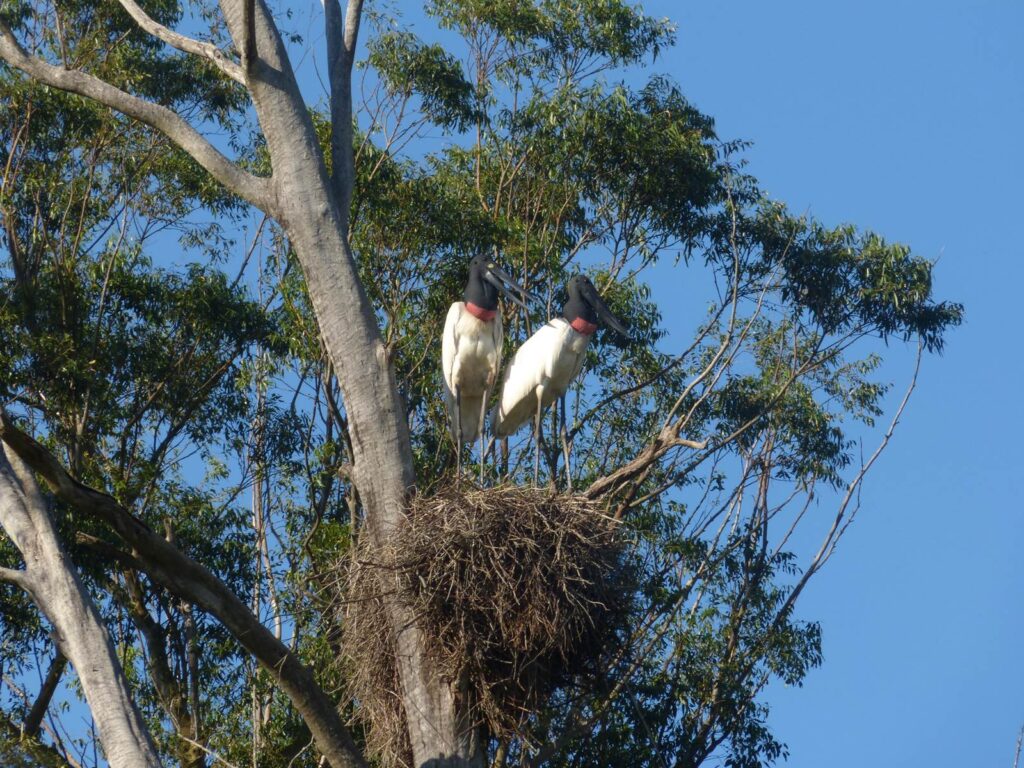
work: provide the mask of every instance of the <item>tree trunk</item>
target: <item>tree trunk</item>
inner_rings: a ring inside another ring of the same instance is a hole
[[[27,53],[0,22],[0,57],[44,83],[90,98],[143,121],[166,134],[231,191],[274,217],[282,226],[301,263],[320,330],[343,393],[353,449],[352,478],[363,504],[368,529],[377,542],[387,541],[402,523],[414,480],[406,414],[372,308],[364,292],[348,242],[347,206],[353,183],[352,163],[347,157],[336,163],[333,183],[328,174],[307,107],[302,98],[278,30],[263,0],[220,0],[224,16],[243,66],[228,66],[202,43],[186,41],[147,21],[138,7],[128,9],[152,33],[174,46],[208,57],[232,79],[245,81],[267,144],[273,170],[272,179],[256,178],[231,162],[179,115],[85,73],[54,66]],[[414,617],[397,602],[387,606],[395,640],[409,733],[417,766],[483,766],[484,747],[459,712],[453,684],[440,678],[425,656],[424,645]],[[343,62],[335,49],[331,54],[332,146],[352,148],[350,74],[362,0],[351,0],[343,27],[336,0],[324,0],[330,40],[345,46]]]
[[[53,626],[53,640],[75,669],[97,728],[106,758],[113,768],[158,768],[161,764],[154,745],[130,694],[129,688],[109,634],[70,560],[60,546],[53,524],[32,474],[16,455],[7,451],[0,442],[0,523],[22,555],[25,565],[24,571],[5,571],[3,576],[25,589]]]
[[[390,537],[404,521],[406,503],[415,483],[406,414],[373,311],[361,283],[348,240],[346,218],[333,191],[307,107],[303,102],[282,42],[263,0],[254,0],[255,47],[259,55],[253,58],[248,84],[272,161],[275,195],[272,212],[283,227],[301,263],[320,331],[341,387],[350,428],[353,454],[352,478],[362,500],[369,532],[379,544]],[[421,635],[410,612],[396,602],[388,606],[396,646],[409,732],[416,766],[483,766],[483,747],[458,714],[453,685],[439,677],[426,659]],[[242,49],[247,23],[244,0],[223,0],[221,6],[235,44]],[[343,181],[351,188],[352,178]]]

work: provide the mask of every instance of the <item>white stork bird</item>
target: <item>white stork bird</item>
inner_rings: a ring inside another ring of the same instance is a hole
[[[563,309],[563,316],[552,320],[538,330],[517,350],[505,370],[498,403],[493,416],[492,426],[495,437],[507,437],[516,431],[532,417],[534,422],[535,453],[534,468],[534,484],[538,483],[541,414],[545,408],[565,393],[582,368],[590,340],[600,321],[625,337],[628,330],[611,312],[589,279],[583,275],[576,275],[567,283],[568,300]]]
[[[457,454],[457,476],[461,477],[461,455],[463,442],[471,442],[479,435],[481,443],[481,483],[483,476],[483,427],[488,399],[497,377],[501,359],[503,336],[502,320],[498,307],[498,291],[525,309],[530,295],[491,259],[478,255],[471,260],[463,301],[453,303],[448,311],[442,339],[442,366],[446,401],[451,431]],[[519,292],[524,300],[519,299],[509,288]]]

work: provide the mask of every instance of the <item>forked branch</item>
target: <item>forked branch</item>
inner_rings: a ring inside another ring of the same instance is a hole
[[[0,59],[45,85],[91,99],[129,117],[140,121],[163,133],[233,193],[265,211],[272,213],[275,207],[271,181],[265,178],[256,177],[240,168],[215,148],[190,124],[173,110],[130,94],[98,78],[80,71],[55,66],[27,53],[18,42],[9,28],[0,20]]]
[[[161,762],[155,746],[133,698],[112,640],[90,596],[58,539],[53,522],[30,469],[17,455],[0,445],[0,525],[24,559],[24,570],[0,574],[24,589],[53,627],[52,636],[60,651],[74,666],[83,692],[94,718],[106,758],[113,768],[160,768]]]
[[[211,61],[226,75],[240,84],[245,85],[245,78],[241,67],[225,55],[217,46],[190,38],[174,31],[160,24],[149,16],[134,0],[119,0],[121,5],[143,30],[178,50],[205,58]]]

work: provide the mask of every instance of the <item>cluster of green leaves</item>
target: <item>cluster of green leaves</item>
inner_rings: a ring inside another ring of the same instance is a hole
[[[916,339],[936,351],[963,309],[932,297],[931,264],[905,248],[847,226],[830,229],[767,200],[742,167],[740,142],[725,142],[671,80],[657,75],[637,86],[625,69],[652,61],[673,39],[673,27],[623,0],[434,0],[428,10],[459,44],[441,46],[389,25],[368,42],[368,65],[379,90],[357,136],[351,240],[405,397],[420,493],[450,478],[454,461],[438,379],[441,330],[448,304],[461,297],[468,258],[494,252],[522,284],[547,300],[545,309],[505,308],[506,356],[561,307],[567,277],[586,270],[631,330],[630,344],[601,330],[590,345],[586,370],[565,403],[546,417],[544,476],[564,486],[563,426],[575,487],[584,487],[637,458],[668,424],[711,446],[706,451],[668,450],[612,499],[638,540],[637,630],[612,660],[608,686],[575,685],[560,692],[533,722],[535,741],[557,746],[547,757],[553,766],[699,765],[715,758],[745,768],[774,762],[785,749],[769,728],[761,690],[773,678],[797,685],[822,656],[818,627],[795,619],[789,599],[801,572],[792,554],[768,542],[790,507],[801,516],[818,485],[841,486],[848,478],[856,429],[881,417],[886,385],[875,380],[880,339]],[[6,170],[0,206],[0,399],[84,481],[107,490],[215,572],[282,630],[331,691],[341,686],[328,595],[359,518],[358,496],[337,473],[349,458],[345,404],[322,347],[299,267],[280,231],[269,225],[234,279],[223,274],[246,213],[186,157],[152,132],[79,99],[36,86],[5,69],[0,76],[0,167]],[[276,766],[315,766],[307,728],[219,627],[144,581],[136,592],[119,564],[75,535],[116,543],[102,527],[60,507],[58,525],[117,638],[139,700],[166,755],[191,760],[148,663],[137,606],[159,624],[172,677],[188,699],[199,740],[231,763]],[[116,3],[78,1],[3,7],[7,23],[32,32],[42,56],[64,60],[229,133],[231,145],[245,147],[242,91],[201,61],[169,52],[138,31]],[[52,651],[42,626],[22,594],[0,585],[4,669],[27,670]],[[690,342],[668,332],[655,299],[685,282],[707,285],[708,315]],[[533,455],[521,439],[513,440],[506,470],[513,481],[526,481]],[[146,10],[164,25],[182,21],[184,5],[162,0]],[[154,255],[182,248],[201,265],[173,266]],[[25,714],[23,702],[1,701],[5,723]],[[261,171],[268,161],[258,145],[241,153]],[[329,124],[313,113],[328,161]],[[0,562],[16,565],[16,553],[0,537]],[[531,748],[526,740],[508,746],[513,756]]]
[[[783,276],[780,294],[783,301],[803,308],[824,333],[837,333],[852,328],[861,328],[884,339],[890,336],[920,339],[928,351],[941,350],[946,329],[959,322],[963,308],[952,302],[934,302],[932,292],[932,264],[914,254],[903,244],[889,244],[876,233],[861,234],[851,224],[829,229],[814,221],[791,216],[780,203],[763,204],[750,223],[750,234],[762,250],[765,269],[781,268]]]

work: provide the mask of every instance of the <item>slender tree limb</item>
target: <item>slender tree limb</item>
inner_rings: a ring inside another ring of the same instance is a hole
[[[22,759],[26,757],[32,760],[37,768],[82,768],[78,763],[73,761],[69,756],[61,753],[57,748],[41,742],[37,739],[25,736],[19,726],[8,718],[6,714],[0,713],[0,760],[9,759],[13,756]]]
[[[0,568],[0,581],[4,581],[19,586],[24,586],[27,582],[27,576],[25,572],[20,570],[5,568]]]
[[[25,735],[34,738],[38,735],[42,723],[54,694],[67,666],[67,658],[58,649],[49,667],[38,695],[24,721],[22,730]]]
[[[118,0],[121,5],[143,30],[174,48],[210,60],[226,75],[240,84],[245,85],[245,77],[241,67],[215,45],[190,38],[160,24],[153,19],[133,0]]]
[[[17,456],[42,477],[57,497],[80,511],[106,523],[133,548],[135,559],[150,577],[177,596],[200,607],[218,619],[275,680],[308,724],[319,749],[336,768],[364,768],[365,764],[332,702],[316,682],[311,671],[253,615],[249,609],[226,585],[204,566],[190,559],[119,505],[113,497],[84,485],[70,476],[59,462],[40,444],[14,426],[5,415],[0,414],[0,438]]]
[[[700,451],[708,447],[708,441],[695,441],[674,435],[672,428],[665,429],[633,459],[611,473],[594,481],[583,493],[587,498],[596,499],[608,493],[641,474],[672,449],[682,447]]]
[[[789,615],[798,598],[813,575],[818,572],[831,555],[839,539],[850,523],[859,505],[859,500],[849,516],[850,504],[857,498],[865,477],[869,470],[885,450],[892,438],[896,428],[916,387],[923,353],[923,345],[919,341],[913,374],[904,395],[893,416],[887,429],[875,451],[861,467],[855,476],[848,484],[831,526],[818,551],[777,613],[775,623],[776,627]]]
[[[125,569],[123,573],[127,593],[125,602],[134,624],[141,634],[147,650],[147,668],[161,704],[170,717],[176,734],[184,738],[178,753],[181,768],[206,768],[205,751],[196,748],[196,742],[191,739],[199,739],[197,713],[189,710],[189,698],[182,684],[172,671],[166,651],[167,635],[164,629],[150,614],[141,585],[135,571]]]
[[[120,549],[97,537],[81,532],[76,532],[76,542],[93,550],[118,563],[124,568],[140,571],[144,571],[145,567],[142,562],[131,554]]]
[[[9,28],[0,21],[0,59],[43,84],[88,98],[159,130],[190,156],[233,193],[265,211],[273,212],[276,208],[272,182],[268,179],[254,176],[241,169],[215,148],[190,124],[174,111],[123,91],[98,78],[80,71],[55,66],[28,54],[17,41]]]

